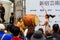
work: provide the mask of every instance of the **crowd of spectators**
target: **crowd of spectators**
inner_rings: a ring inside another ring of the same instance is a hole
[[[58,24],[54,24],[52,27],[52,30],[48,30],[44,33],[43,29],[41,28],[39,28],[36,32],[36,29],[35,31],[33,27],[29,27],[26,32],[26,36],[25,33],[23,34],[19,27],[15,26],[17,25],[8,24],[6,28],[5,25],[1,23],[0,24],[0,40],[60,40],[60,29]]]

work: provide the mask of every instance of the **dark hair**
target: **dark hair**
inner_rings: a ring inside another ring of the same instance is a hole
[[[41,28],[39,28],[39,32],[40,30],[43,34],[43,29]]]
[[[46,35],[47,36],[51,36],[52,35],[51,31],[45,31]]]
[[[7,24],[6,28],[8,32],[9,31],[12,32],[12,27],[15,26],[11,24]]]
[[[59,25],[58,24],[54,24],[53,27],[53,31],[56,32],[59,30]]]
[[[14,26],[14,30],[13,28],[12,33],[14,36],[18,36],[20,32],[20,29],[16,26]]]
[[[47,18],[49,18],[49,16],[50,15],[46,14]]]
[[[52,18],[54,18],[56,16],[54,15],[48,15]]]
[[[23,18],[19,17],[18,20],[19,21]]]
[[[13,11],[11,14],[12,15],[14,15]]]

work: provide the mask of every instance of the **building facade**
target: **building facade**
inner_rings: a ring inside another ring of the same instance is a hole
[[[19,17],[23,18],[26,13],[26,0],[16,0],[14,1],[15,3],[15,18],[16,22]]]

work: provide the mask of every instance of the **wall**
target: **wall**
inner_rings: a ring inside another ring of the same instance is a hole
[[[5,23],[8,23],[10,18],[11,8],[11,3],[10,2],[0,1],[3,5],[5,9],[5,18],[4,16],[5,20]]]

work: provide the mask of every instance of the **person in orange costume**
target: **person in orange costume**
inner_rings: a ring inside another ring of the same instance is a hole
[[[23,34],[24,32],[24,24],[22,18],[19,18],[16,26],[17,26],[20,28],[20,32],[21,30]]]

